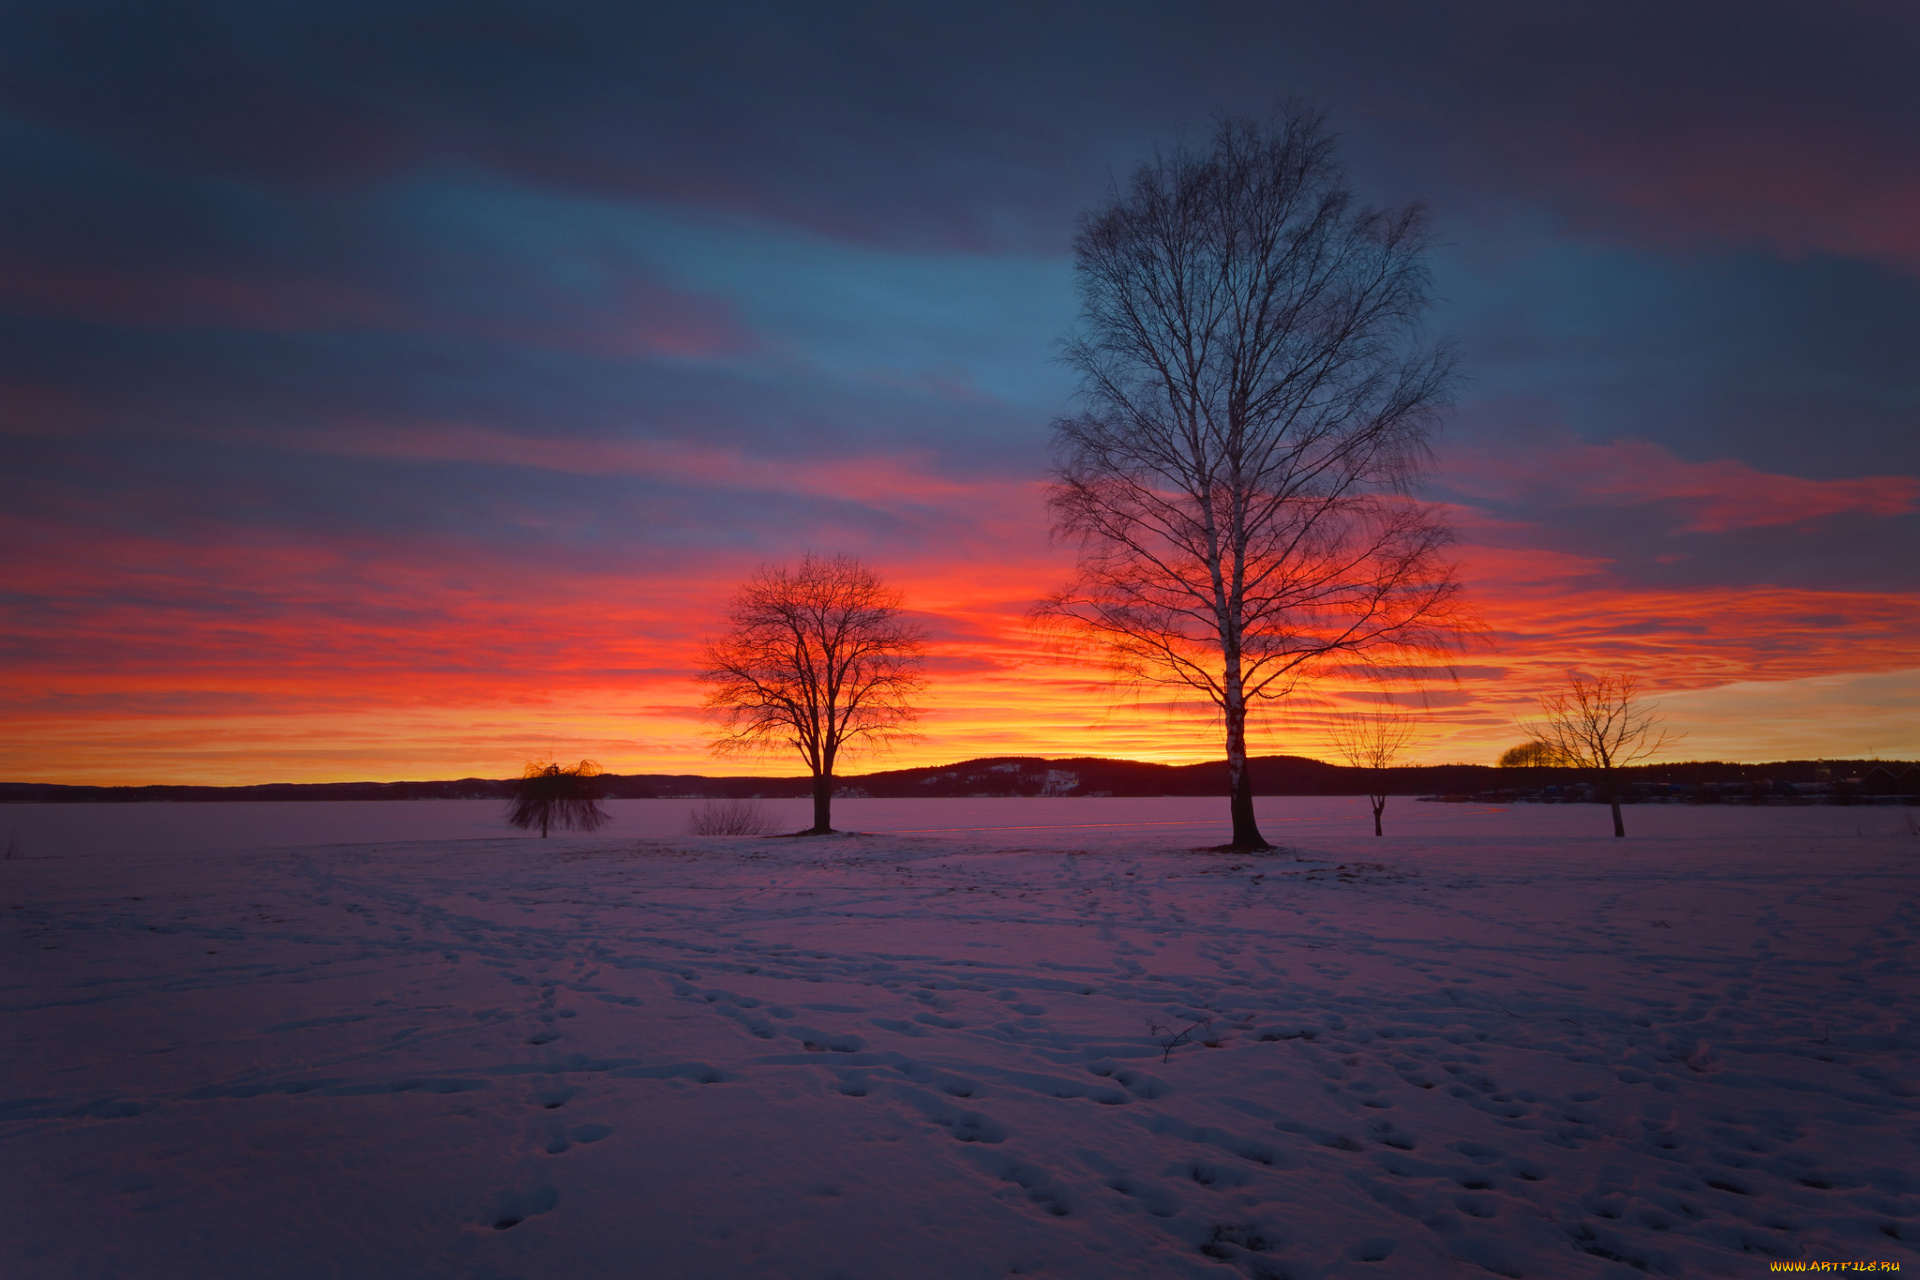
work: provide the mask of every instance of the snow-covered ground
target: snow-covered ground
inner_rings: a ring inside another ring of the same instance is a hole
[[[0,1275],[14,1277],[1172,1277],[1756,1275],[1776,1260],[1920,1264],[1919,846],[1901,809],[1631,809],[1623,842],[1597,806],[1485,809],[1395,801],[1377,841],[1357,800],[1261,801],[1280,855],[1235,858],[1190,851],[1219,833],[1221,801],[847,802],[838,816],[877,834],[811,840],[684,838],[684,808],[631,809],[602,837],[455,837],[447,804],[404,806],[403,840],[366,834],[375,806],[12,807],[22,857],[0,863],[0,1149],[8,1192]]]

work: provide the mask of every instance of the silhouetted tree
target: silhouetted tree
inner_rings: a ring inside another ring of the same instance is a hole
[[[507,821],[523,830],[537,825],[543,838],[547,837],[550,826],[566,830],[595,831],[611,818],[599,805],[597,792],[589,780],[599,775],[600,769],[593,761],[583,760],[574,765],[563,765],[550,761],[529,762],[516,784],[508,804]]]
[[[1611,805],[1615,838],[1625,836],[1615,771],[1656,754],[1678,739],[1664,731],[1661,718],[1639,694],[1636,679],[1627,673],[1612,673],[1589,677],[1569,672],[1566,687],[1540,696],[1541,718],[1518,726],[1532,741],[1545,747],[1556,764],[1596,771]]]
[[[1204,149],[1181,144],[1138,168],[1130,184],[1080,221],[1074,245],[1082,324],[1064,352],[1080,376],[1081,413],[1053,424],[1057,465],[1048,495],[1056,535],[1079,543],[1078,579],[1035,611],[1101,651],[1122,675],[1194,689],[1218,708],[1224,721],[1234,848],[1268,848],[1254,818],[1245,733],[1249,707],[1287,694],[1328,660],[1393,653],[1430,655],[1451,647],[1464,626],[1454,569],[1440,554],[1452,538],[1436,510],[1408,496],[1428,458],[1428,439],[1453,378],[1450,351],[1420,342],[1418,327],[1429,302],[1427,218],[1419,205],[1381,212],[1357,204],[1320,113],[1293,106],[1271,124],[1225,117]]]
[[[1552,767],[1561,763],[1551,745],[1537,740],[1530,740],[1504,751],[1498,761],[1498,766],[1504,768]]]
[[[762,567],[740,590],[730,606],[728,634],[706,646],[700,679],[709,685],[705,706],[721,717],[726,729],[711,745],[716,754],[763,752],[785,745],[797,749],[811,770],[815,823],[805,834],[829,834],[835,768],[843,755],[858,747],[882,746],[912,735],[904,728],[917,718],[925,634],[901,615],[901,596],[852,557],[817,558],[808,554],[797,569]]]
[[[1329,735],[1337,752],[1350,766],[1364,771],[1373,815],[1376,837],[1382,836],[1382,817],[1387,801],[1387,772],[1417,737],[1417,728],[1411,716],[1401,708],[1384,706],[1376,710],[1346,714],[1330,724]]]

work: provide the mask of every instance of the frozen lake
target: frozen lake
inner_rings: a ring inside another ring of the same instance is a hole
[[[538,839],[507,826],[497,801],[417,801],[0,805],[0,848],[11,836],[21,858],[66,857],[131,852],[156,854],[438,840]],[[980,839],[1057,849],[1098,842],[1107,836],[1157,834],[1172,848],[1222,843],[1229,835],[1224,797],[1088,798],[848,799],[834,802],[835,826],[851,831]],[[1394,796],[1387,809],[1385,843],[1441,836],[1610,838],[1609,818],[1603,806],[1440,804]],[[1911,810],[1888,808],[1839,809],[1648,805],[1626,809],[1630,837],[1685,838],[1744,833],[1902,831]],[[1371,832],[1371,817],[1360,797],[1260,797],[1255,806],[1267,837],[1278,843]],[[683,838],[696,800],[607,801],[612,823],[594,836],[567,838],[601,843]],[[796,830],[811,822],[810,801],[793,799],[760,801],[777,830]]]
[[[13,1172],[0,1275],[65,1280],[142,1276],[294,1280],[644,1276],[651,1280],[985,1280],[1014,1275],[1079,1280],[1748,1276],[1776,1261],[1920,1264],[1920,847],[1897,810],[1645,807],[1619,842],[1600,806],[1487,808],[1396,801],[1377,841],[1360,801],[1272,799],[1260,808],[1286,853],[1246,858],[1191,851],[1222,836],[1223,800],[848,801],[841,820],[883,835],[809,840],[685,838],[685,802],[629,802],[606,836],[502,837],[491,803],[11,807],[27,856],[0,864],[0,1146]]]

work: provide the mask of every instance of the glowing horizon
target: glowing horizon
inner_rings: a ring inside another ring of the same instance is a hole
[[[725,557],[637,581],[609,571],[542,572],[535,566],[452,590],[431,562],[393,563],[326,588],[352,556],[312,547],[208,551],[197,566],[183,547],[119,545],[113,559],[166,558],[183,582],[218,583],[222,597],[256,592],[273,607],[242,621],[180,589],[132,614],[103,582],[89,623],[101,637],[136,635],[107,668],[57,662],[51,637],[33,680],[59,695],[46,715],[12,697],[9,736],[39,743],[30,756],[10,745],[0,755],[0,780],[116,784],[390,780],[511,775],[533,756],[591,757],[612,773],[788,774],[798,764],[710,757],[693,671],[698,640],[717,625],[731,587],[761,558]],[[1423,736],[1410,761],[1489,763],[1516,740],[1536,694],[1570,670],[1632,668],[1662,703],[1687,759],[1888,758],[1920,753],[1920,664],[1910,661],[1920,600],[1772,587],[1621,591],[1590,558],[1535,547],[1537,531],[1456,498],[1467,592],[1487,624],[1487,643],[1471,643],[1447,674],[1390,696],[1422,709]],[[1223,756],[1211,711],[1160,687],[1116,688],[1099,665],[1061,656],[1025,625],[1025,608],[1072,571],[1070,550],[1047,545],[1037,481],[956,482],[883,459],[847,469],[846,490],[917,514],[951,556],[861,548],[934,635],[922,738],[887,758],[849,761],[843,774],[999,755],[1108,757],[1174,764]],[[1382,697],[1377,686],[1334,675],[1255,719],[1252,751],[1313,756],[1326,750],[1325,716]],[[1803,487],[1803,505],[1827,519],[1838,506],[1911,502],[1899,486],[1851,480]],[[1700,489],[1687,507],[1644,495],[1673,523],[1697,523],[1699,509],[1725,514],[1753,481],[1736,474],[1728,487]],[[1812,519],[1774,501],[1750,512],[1750,522]],[[288,631],[280,612],[308,592],[309,621]],[[41,563],[49,578],[72,587],[84,567]],[[865,477],[886,474],[880,499]],[[1627,501],[1610,480],[1605,501]]]

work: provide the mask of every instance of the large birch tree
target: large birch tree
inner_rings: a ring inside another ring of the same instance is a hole
[[[1322,114],[1293,105],[1269,122],[1223,117],[1204,146],[1182,143],[1148,161],[1080,222],[1073,246],[1082,323],[1065,344],[1065,361],[1080,374],[1080,411],[1053,424],[1057,466],[1047,495],[1056,534],[1079,546],[1077,578],[1037,611],[1098,649],[1122,675],[1197,691],[1218,710],[1224,728],[1234,848],[1268,848],[1255,820],[1246,751],[1249,710],[1284,696],[1331,663],[1353,665],[1444,652],[1463,628],[1454,569],[1443,554],[1452,537],[1436,509],[1412,498],[1454,376],[1451,351],[1420,334],[1430,299],[1428,218],[1419,204],[1381,211],[1361,206],[1346,179]]]

